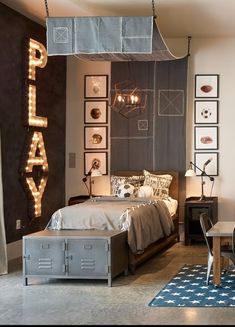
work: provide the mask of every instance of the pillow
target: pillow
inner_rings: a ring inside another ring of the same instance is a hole
[[[124,198],[133,197],[134,195],[134,189],[135,189],[133,185],[129,184],[121,184],[118,189],[117,192],[117,196],[120,198]]]
[[[136,197],[139,188],[142,184],[143,185],[144,180],[144,176],[143,175],[137,176],[121,176],[111,175],[111,180],[110,178],[111,184],[111,195],[116,196],[117,196],[117,191],[120,185],[125,184],[130,184],[134,186],[134,194]]]
[[[153,195],[153,189],[152,187],[147,185],[144,185],[140,187],[137,194],[138,197],[146,197],[146,198],[154,196]]]
[[[145,177],[143,186],[151,186],[153,189],[153,195],[158,198],[161,199],[167,199],[169,196],[169,189],[171,182],[173,178],[171,175],[167,174],[161,175],[157,175],[149,172],[145,170],[143,170],[143,173]]]

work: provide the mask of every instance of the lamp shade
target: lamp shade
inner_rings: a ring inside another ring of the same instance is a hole
[[[186,177],[195,177],[196,175],[195,171],[193,169],[191,163],[188,169],[185,174]]]
[[[98,169],[93,169],[91,172],[91,177],[97,177],[102,176],[102,174],[100,170]]]

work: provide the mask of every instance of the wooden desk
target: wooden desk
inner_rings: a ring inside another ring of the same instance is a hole
[[[207,231],[206,235],[209,237],[213,237],[213,282],[216,287],[219,287],[221,283],[221,242],[224,241],[230,240],[231,241],[233,230],[235,226],[235,222],[229,221],[219,221],[209,230]]]

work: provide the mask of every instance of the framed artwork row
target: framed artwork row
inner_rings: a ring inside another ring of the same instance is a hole
[[[204,171],[210,176],[218,176],[219,172],[218,161],[219,163],[219,153],[211,151],[219,149],[218,133],[219,131],[219,126],[213,126],[219,124],[219,103],[218,99],[219,95],[219,74],[195,74],[195,89],[194,112],[194,148],[196,151],[194,153],[194,164]],[[196,176],[201,176],[201,171],[195,167]],[[196,150],[202,150],[200,152]]]
[[[89,171],[93,165],[104,175],[108,175],[108,152],[101,150],[108,150],[108,126],[100,126],[103,124],[108,124],[108,75],[104,74],[98,75],[84,75],[84,124],[84,172],[85,176]]]

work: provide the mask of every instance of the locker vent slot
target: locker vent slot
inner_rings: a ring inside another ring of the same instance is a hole
[[[38,261],[38,268],[41,269],[52,269],[52,259],[50,258],[39,258]]]
[[[95,260],[93,259],[88,259],[82,258],[81,261],[81,269],[83,270],[87,269],[91,270],[95,270]]]

